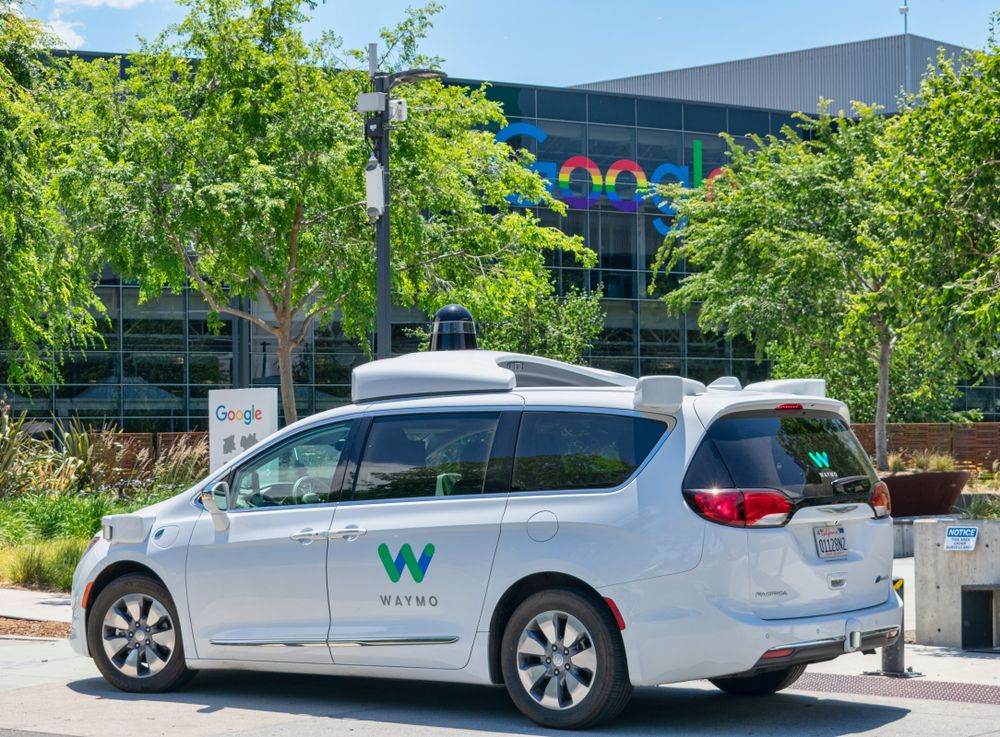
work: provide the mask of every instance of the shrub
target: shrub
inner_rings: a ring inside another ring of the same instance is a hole
[[[22,546],[12,549],[7,556],[6,570],[0,571],[1,575],[7,580],[18,585],[57,589],[67,591],[71,588],[73,573],[86,548],[87,540],[72,539],[51,541],[43,544]]]
[[[208,473],[208,445],[207,438],[192,439],[188,437],[183,437],[162,449],[153,469],[153,478],[158,487],[178,488],[190,486]]]
[[[906,459],[900,453],[888,453],[887,460],[888,470],[891,472],[896,472],[905,471],[907,467]]]
[[[962,518],[969,519],[996,520],[1000,520],[1000,499],[988,494],[972,494],[969,504],[962,510]]]
[[[914,453],[910,457],[910,466],[919,470],[940,471],[953,471],[956,467],[956,463],[953,457],[946,453],[942,453],[926,450]]]

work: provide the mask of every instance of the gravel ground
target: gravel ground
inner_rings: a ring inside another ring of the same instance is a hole
[[[16,619],[0,617],[0,636],[7,635],[38,637],[47,637],[64,638],[68,637],[70,628],[69,624],[57,622]]]

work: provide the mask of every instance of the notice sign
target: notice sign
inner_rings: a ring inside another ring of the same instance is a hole
[[[943,549],[947,551],[974,551],[978,537],[978,528],[973,526],[950,526],[946,528],[946,535]]]
[[[278,430],[277,390],[273,388],[217,390],[208,391],[209,409],[209,430],[210,472],[214,471],[243,451]]]

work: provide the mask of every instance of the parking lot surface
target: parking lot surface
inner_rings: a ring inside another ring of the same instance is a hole
[[[302,737],[342,735],[381,737],[556,734],[539,728],[516,712],[502,689],[428,683],[235,672],[201,674],[183,691],[159,695],[122,694],[103,681],[90,661],[72,654],[66,642],[0,641],[0,737],[47,734],[80,737],[119,735],[203,737]],[[794,690],[761,699],[740,699],[724,695],[703,681],[677,686],[639,689],[625,713],[613,723],[587,734],[632,735],[865,735],[948,736],[1000,735],[1000,705],[907,697],[893,697]]]

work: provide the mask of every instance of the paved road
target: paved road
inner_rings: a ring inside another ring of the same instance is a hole
[[[90,661],[74,656],[66,643],[0,642],[0,737],[51,734],[79,737],[121,735],[188,737],[303,737],[339,735],[362,737],[406,737],[514,734],[519,735],[551,734],[520,717],[501,689],[394,681],[240,673],[202,674],[183,692],[152,696],[129,695],[114,690],[98,677]],[[746,700],[725,696],[704,682],[681,686],[640,689],[625,714],[617,722],[589,734],[636,735],[811,735],[819,737],[860,734],[918,736],[1000,735],[1000,706],[793,691],[762,699]]]

